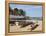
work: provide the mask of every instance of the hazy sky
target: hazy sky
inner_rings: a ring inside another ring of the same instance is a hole
[[[10,4],[10,6],[13,10],[14,8],[23,9],[25,12],[26,10],[26,16],[35,17],[42,17],[42,6],[38,6],[32,5],[26,5],[14,4]]]

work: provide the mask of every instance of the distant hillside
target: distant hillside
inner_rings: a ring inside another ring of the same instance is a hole
[[[27,20],[42,20],[42,17],[26,17]]]
[[[33,17],[30,19],[38,20],[42,20],[42,17]]]

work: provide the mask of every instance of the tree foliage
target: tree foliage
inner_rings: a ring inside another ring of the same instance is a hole
[[[25,11],[24,11],[21,9],[14,8],[14,14],[17,15],[23,15],[24,16],[25,15]]]

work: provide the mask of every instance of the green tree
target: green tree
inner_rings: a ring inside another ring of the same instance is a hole
[[[20,14],[24,16],[25,14],[25,10],[24,12],[21,8],[19,11],[19,15]]]
[[[18,15],[18,9],[16,8],[14,8],[14,15]]]

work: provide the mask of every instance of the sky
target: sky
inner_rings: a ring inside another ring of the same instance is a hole
[[[27,5],[15,4],[10,4],[10,6],[13,10],[15,8],[22,9],[26,12],[26,16],[35,17],[42,17],[42,6],[40,5],[41,6],[36,5],[38,6],[34,5]]]

